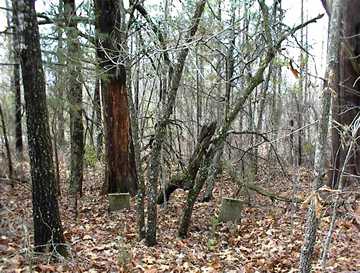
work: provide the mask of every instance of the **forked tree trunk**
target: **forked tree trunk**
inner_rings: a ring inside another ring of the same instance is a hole
[[[16,30],[20,32],[21,41],[19,45],[22,75],[24,90],[26,115],[30,161],[32,184],[33,219],[34,223],[34,243],[36,251],[44,251],[49,248],[56,250],[62,254],[66,253],[62,228],[56,194],[54,170],[52,155],[52,150],[46,99],[45,82],[41,56],[40,42],[40,38],[35,8],[35,1],[13,0],[13,9],[15,14],[19,13],[19,23]]]

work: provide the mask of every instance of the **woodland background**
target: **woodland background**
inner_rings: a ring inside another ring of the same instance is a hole
[[[340,272],[360,269],[359,234],[360,218],[358,168],[358,128],[359,56],[360,4],[355,0],[335,1],[297,1],[298,16],[294,17],[281,0],[268,1],[258,0],[138,1],[64,0],[41,3],[22,1],[2,1],[1,9],[6,27],[1,29],[1,68],[0,114],[2,131],[0,201],[0,272],[195,272],[312,272]],[[224,197],[239,199],[242,204],[241,221],[224,223],[219,218],[221,204]],[[130,193],[130,209],[110,212],[107,193]],[[324,15],[313,14],[315,5],[321,5]]]

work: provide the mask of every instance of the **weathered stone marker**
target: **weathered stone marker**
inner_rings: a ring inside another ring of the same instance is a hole
[[[222,202],[220,211],[219,220],[219,221],[224,222],[226,222],[231,221],[236,223],[240,223],[241,217],[241,212],[243,204],[243,200],[231,198],[222,198]]]
[[[128,193],[110,193],[109,195],[108,193],[109,205],[109,211],[114,211],[123,209],[128,208],[130,208],[130,194]]]

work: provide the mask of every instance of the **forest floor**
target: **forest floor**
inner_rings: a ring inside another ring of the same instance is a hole
[[[226,272],[230,273],[241,272],[247,273],[264,272],[297,272],[299,254],[303,239],[303,233],[306,208],[292,208],[288,203],[277,201],[273,202],[268,198],[255,194],[251,195],[251,206],[244,208],[241,224],[219,223],[217,220],[222,196],[232,196],[236,188],[226,176],[221,176],[214,191],[215,198],[210,203],[196,203],[194,210],[188,239],[177,239],[177,230],[179,219],[185,203],[186,192],[179,190],[174,194],[166,207],[158,206],[158,246],[148,248],[143,241],[138,241],[137,236],[135,201],[131,199],[131,209],[109,213],[106,196],[100,196],[101,178],[98,171],[87,169],[84,184],[84,197],[80,200],[78,218],[74,221],[74,213],[69,207],[65,192],[60,199],[61,213],[65,237],[70,250],[70,256],[65,260],[54,260],[48,255],[35,255],[32,251],[32,230],[31,193],[29,184],[17,184],[14,189],[5,183],[0,184],[0,272],[87,272],[91,273],[102,272],[145,272],[149,273],[170,272]],[[330,214],[324,211],[315,249],[314,264],[316,272],[346,272],[360,270],[360,233],[341,210],[342,217],[338,219],[332,241],[326,268],[322,271],[317,267],[324,239],[331,219]],[[291,196],[291,184],[274,170],[272,175],[260,176],[256,184],[285,196]],[[303,189],[299,189],[299,196],[304,199],[311,180],[309,172],[303,169],[300,173],[299,185],[306,185]]]

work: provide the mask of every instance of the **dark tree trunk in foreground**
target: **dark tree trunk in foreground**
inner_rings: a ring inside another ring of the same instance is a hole
[[[132,156],[131,143],[132,143],[130,127],[130,114],[128,104],[128,95],[126,81],[126,70],[124,62],[127,52],[123,49],[126,49],[125,25],[125,16],[124,7],[122,7],[122,1],[108,0],[106,1],[96,0],[96,6],[97,26],[100,48],[98,54],[100,58],[101,66],[106,70],[105,77],[102,82],[102,93],[104,105],[104,113],[106,140],[106,168],[105,181],[103,190],[105,193],[128,192],[135,194],[137,190],[137,177],[134,156]]]
[[[21,66],[24,90],[27,127],[32,184],[33,219],[34,223],[34,242],[36,251],[44,251],[49,248],[54,249],[65,255],[64,240],[60,218],[58,203],[56,196],[55,180],[49,124],[46,99],[45,82],[41,59],[40,38],[35,9],[35,0],[19,1],[13,1],[14,13],[19,12],[19,19],[19,23],[17,28],[21,36],[20,49]]]
[[[67,62],[69,79],[67,83],[68,93],[70,120],[70,141],[71,145],[70,174],[70,190],[71,194],[75,195],[78,193],[82,196],[83,169],[84,147],[84,130],[82,118],[82,90],[81,69],[81,65],[79,60],[81,52],[80,51],[80,45],[77,32],[77,24],[73,19],[76,15],[75,0],[64,0],[64,8],[68,26],[66,32],[68,40],[68,60]]]

